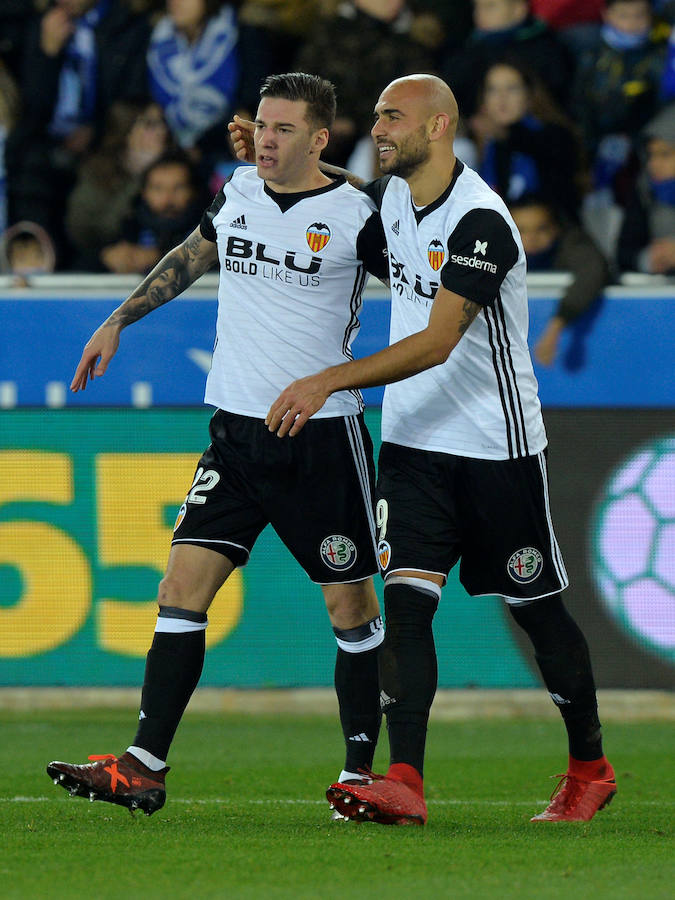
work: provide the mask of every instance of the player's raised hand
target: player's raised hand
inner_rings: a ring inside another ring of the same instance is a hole
[[[270,408],[265,421],[270,432],[276,432],[278,437],[288,436],[293,437],[302,429],[310,417],[323,407],[331,391],[326,385],[326,379],[323,372],[295,381],[284,390]]]
[[[118,349],[120,329],[118,325],[110,325],[102,324],[94,333],[85,346],[70,386],[72,392],[86,389],[87,381],[102,376],[105,372],[110,361]]]
[[[243,162],[255,163],[255,152],[253,138],[255,127],[255,123],[249,120],[246,120],[235,114],[232,121],[228,123],[228,128],[236,157]]]

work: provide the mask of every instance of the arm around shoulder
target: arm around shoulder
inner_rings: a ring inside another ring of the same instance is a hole
[[[370,356],[329,368],[312,376],[297,381],[287,387],[271,407],[266,420],[269,430],[281,436],[297,434],[312,415],[320,409],[330,395],[340,390],[369,387],[397,382],[445,362],[454,348],[480,311],[482,306],[440,286],[436,294],[427,327]]]

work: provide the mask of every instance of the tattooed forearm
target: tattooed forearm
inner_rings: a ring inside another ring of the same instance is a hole
[[[464,334],[474,320],[481,309],[481,306],[465,298],[462,309],[462,317],[459,323],[458,328],[460,335]]]
[[[188,286],[190,282],[184,267],[176,266],[174,255],[174,250],[159,262],[155,268],[133,292],[129,297],[108,319],[108,324],[114,324],[123,327],[136,321],[158,307],[169,301]]]
[[[173,299],[201,276],[216,259],[215,245],[208,245],[196,231],[183,244],[166,254],[123,304],[111,314],[106,324],[123,327],[134,322]]]

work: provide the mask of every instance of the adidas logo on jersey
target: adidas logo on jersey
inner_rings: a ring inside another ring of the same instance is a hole
[[[387,706],[391,704],[396,702],[395,698],[390,697],[384,690],[381,690],[380,695],[380,706],[383,710]]]
[[[397,219],[393,225],[391,227],[392,232],[396,235],[398,236],[400,231],[400,220]]]
[[[370,740],[365,733],[361,733],[356,735],[349,737],[349,741],[360,742],[370,742]]]
[[[234,228],[242,229],[243,230],[247,230],[247,225],[245,219],[245,215],[242,215],[236,218],[231,222],[229,227]]]

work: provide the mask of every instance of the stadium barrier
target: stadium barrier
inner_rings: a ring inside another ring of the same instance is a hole
[[[62,282],[56,277],[30,289],[0,289],[0,685],[137,685],[142,679],[143,661],[154,626],[156,588],[166,560],[173,522],[207,438],[208,410],[200,404],[215,328],[215,283],[207,281],[128,330],[107,375],[80,395],[66,389],[86,338],[129,290],[129,281]],[[675,384],[672,373],[675,287],[627,286],[609,289],[594,308],[564,336],[559,362],[549,370],[537,369],[550,444],[551,505],[572,585],[564,596],[591,643],[598,684],[606,688],[672,688],[675,672]],[[229,579],[212,607],[207,637],[209,648],[202,684],[209,686],[260,687],[325,686],[332,683],[333,639],[319,588],[311,584],[269,528],[263,533],[248,566]],[[526,688],[538,684],[529,649],[497,598],[470,599],[452,572],[436,621],[440,684],[445,687]],[[355,352],[362,356],[386,344],[389,305],[381,289],[369,289]],[[555,305],[561,286],[531,282],[531,337],[534,342]],[[378,444],[380,390],[366,391],[368,426]]]

